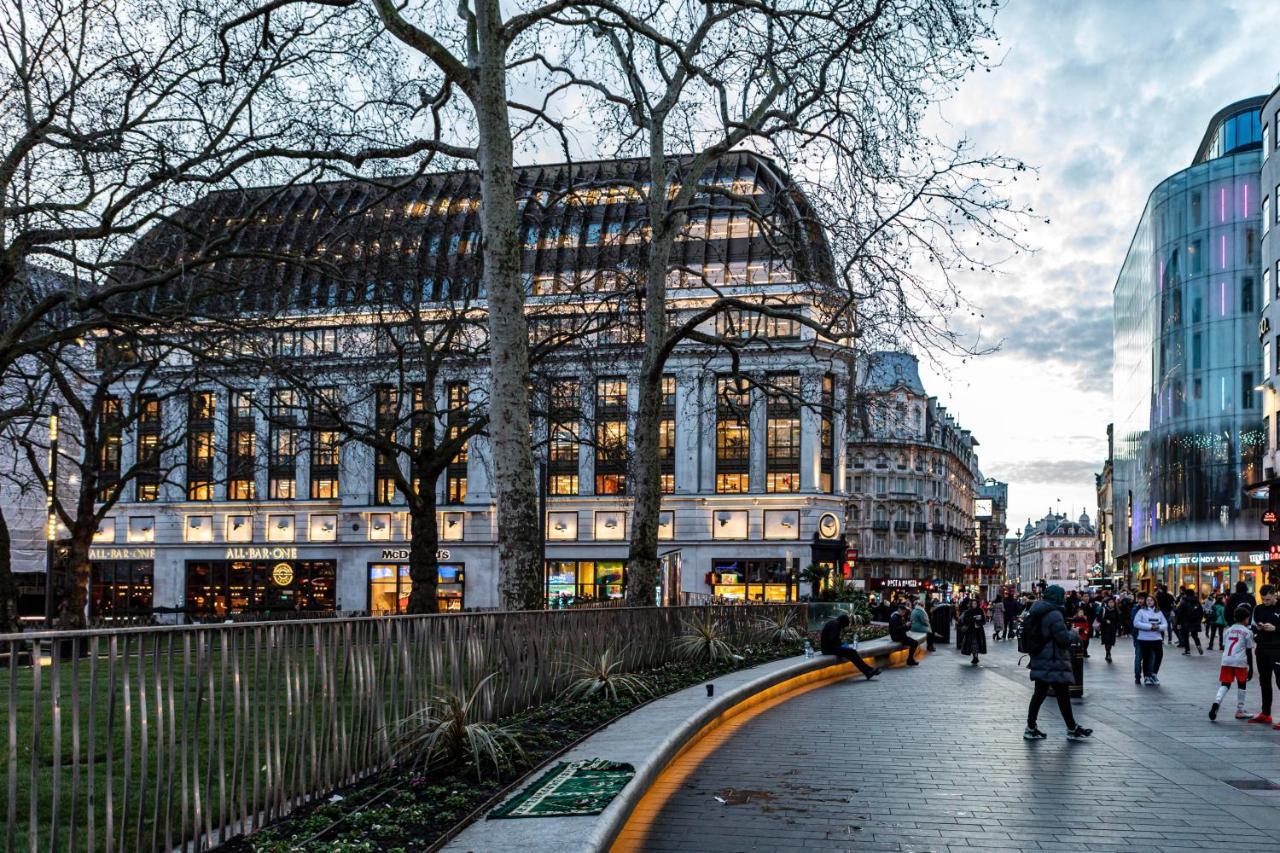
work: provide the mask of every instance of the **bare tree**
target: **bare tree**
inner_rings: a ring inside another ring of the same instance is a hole
[[[809,0],[785,4],[748,1],[614,3],[589,1],[565,4],[550,20],[576,34],[559,53],[550,48],[537,58],[547,70],[597,98],[593,114],[603,146],[648,157],[646,196],[648,235],[643,301],[645,331],[632,479],[635,491],[627,593],[634,602],[651,601],[658,571],[657,540],[660,494],[658,432],[663,367],[679,343],[693,341],[717,347],[735,359],[742,341],[700,330],[707,320],[728,311],[783,317],[807,327],[823,339],[851,344],[854,336],[955,341],[938,320],[958,302],[947,273],[959,265],[988,266],[960,243],[958,233],[1005,242],[1017,235],[997,186],[1022,165],[926,137],[920,125],[928,110],[958,80],[985,61],[993,12],[982,0]],[[698,269],[684,269],[672,250],[706,211],[728,204],[744,212],[768,240],[814,262],[795,271],[806,292],[776,295],[748,280],[711,281]],[[718,162],[739,147],[766,153],[807,192],[807,207],[779,218],[788,197],[714,179]],[[704,289],[699,309],[670,324],[668,297],[673,271],[689,274],[682,286]],[[943,284],[932,284],[929,269]]]

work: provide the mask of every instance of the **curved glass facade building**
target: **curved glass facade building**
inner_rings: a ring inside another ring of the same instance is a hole
[[[1265,442],[1261,411],[1258,324],[1263,297],[1260,278],[1261,208],[1259,185],[1261,135],[1259,115],[1262,97],[1234,103],[1214,116],[1191,166],[1165,179],[1151,193],[1114,288],[1114,342],[1113,395],[1115,428],[1114,497],[1117,560],[1142,587],[1163,583],[1214,590],[1241,578],[1255,585],[1266,537],[1260,521],[1261,504],[1245,495],[1244,485],[1258,481]]]

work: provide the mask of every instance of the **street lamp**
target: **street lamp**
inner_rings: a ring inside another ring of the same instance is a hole
[[[49,448],[48,469],[48,480],[46,486],[46,508],[47,512],[46,531],[45,623],[47,627],[52,627],[54,619],[54,600],[53,589],[57,526],[57,519],[54,502],[57,479],[59,417],[59,405],[55,402],[51,407],[48,426]]]

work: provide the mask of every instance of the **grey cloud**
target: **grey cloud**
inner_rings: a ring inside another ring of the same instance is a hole
[[[1101,471],[1103,461],[1078,459],[1070,460],[1041,460],[1028,460],[991,465],[991,475],[1010,484],[1025,483],[1050,484],[1067,484],[1078,486],[1083,482],[1093,483],[1094,474]]]

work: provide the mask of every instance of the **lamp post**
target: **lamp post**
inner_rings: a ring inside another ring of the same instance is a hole
[[[59,418],[59,404],[53,403],[51,409],[48,426],[49,445],[48,470],[48,480],[46,486],[46,505],[47,510],[46,529],[45,623],[47,627],[52,627],[54,622],[54,598],[53,591],[56,550],[57,519],[54,503],[54,499],[57,480]]]

